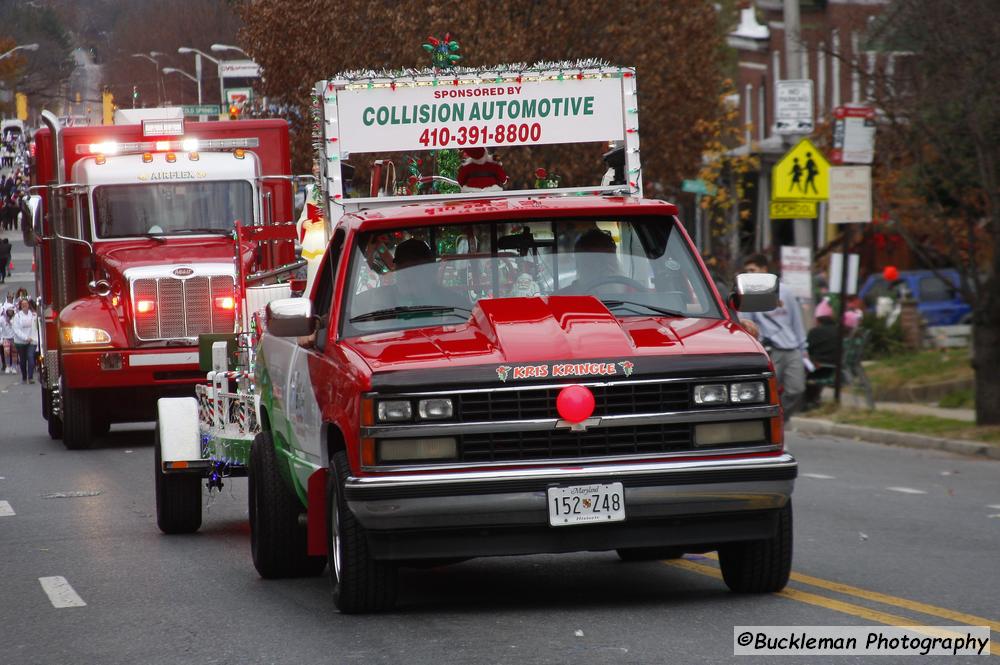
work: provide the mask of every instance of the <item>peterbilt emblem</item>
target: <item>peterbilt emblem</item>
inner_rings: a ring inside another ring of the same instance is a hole
[[[188,267],[181,267],[173,270],[172,273],[174,276],[181,277],[186,277],[191,275],[195,272],[192,268]]]

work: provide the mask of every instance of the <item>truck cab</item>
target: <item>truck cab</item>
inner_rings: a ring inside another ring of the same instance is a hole
[[[345,79],[316,84],[329,130],[319,162],[337,164],[324,178],[330,240],[307,297],[272,301],[266,310],[255,370],[261,431],[251,446],[249,468],[251,545],[255,567],[264,578],[316,574],[328,563],[336,606],[343,612],[377,611],[392,606],[398,564],[503,555],[615,550],[626,562],[718,550],[725,583],[738,592],[773,592],[785,586],[791,565],[791,495],[798,466],[783,444],[782,420],[773,368],[763,347],[743,329],[730,310],[772,310],[778,301],[775,275],[739,275],[734,294],[719,294],[670,203],[642,198],[635,119],[627,112],[635,87],[635,70],[584,68],[570,76],[543,67],[530,71],[464,73],[453,81],[469,102],[449,108],[452,118],[478,115],[477,98],[501,94],[515,99],[531,130],[476,128],[490,140],[541,141],[563,129],[582,142],[594,135],[616,143],[621,160],[599,187],[392,197],[398,186],[364,199],[343,198],[338,175],[344,140],[362,144],[377,117],[419,118],[434,89],[436,73],[393,81]],[[547,93],[581,101],[594,117],[556,127],[539,111]],[[370,131],[372,144],[398,150],[417,150],[419,131],[407,139],[397,127],[398,144]],[[471,136],[460,120],[446,136]]]
[[[198,335],[233,334],[236,328],[236,274],[268,268],[279,255],[292,255],[291,243],[275,244],[263,250],[233,243],[234,225],[260,226],[291,216],[287,127],[284,122],[194,123],[185,128],[183,118],[157,109],[145,110],[147,117],[123,117],[119,125],[104,127],[61,128],[53,117],[39,134],[37,178],[49,178],[37,186],[36,215],[27,218],[26,238],[36,249],[38,292],[43,302],[42,371],[43,409],[52,437],[61,437],[68,448],[86,448],[113,423],[154,419],[156,399],[166,395],[190,395],[203,374],[199,369]]]

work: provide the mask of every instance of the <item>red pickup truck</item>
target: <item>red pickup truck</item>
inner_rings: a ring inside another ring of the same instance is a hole
[[[256,366],[261,431],[251,448],[249,477],[251,536],[254,565],[264,578],[319,574],[328,561],[336,606],[343,612],[376,611],[392,605],[400,563],[499,555],[614,550],[625,560],[675,557],[685,553],[718,550],[725,583],[736,592],[773,592],[787,584],[792,555],[792,492],[798,464],[783,448],[783,427],[773,368],[762,346],[734,320],[732,310],[761,311],[775,307],[777,283],[774,275],[739,275],[734,294],[719,294],[670,203],[629,196],[528,196],[414,204],[347,213],[332,224],[330,242],[308,297],[273,301],[267,308]]]

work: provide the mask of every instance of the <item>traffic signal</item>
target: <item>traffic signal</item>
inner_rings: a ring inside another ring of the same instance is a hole
[[[28,120],[28,103],[27,96],[23,93],[16,93],[16,116],[19,120],[26,121]]]
[[[114,102],[113,94],[110,91],[106,90],[102,92],[102,123],[105,125],[109,125],[113,124]]]
[[[238,120],[240,113],[240,107],[234,103],[229,106],[229,120]]]

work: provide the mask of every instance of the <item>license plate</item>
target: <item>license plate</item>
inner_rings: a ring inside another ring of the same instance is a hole
[[[624,490],[621,482],[614,483],[548,488],[547,493],[550,525],[557,526],[625,521]]]

